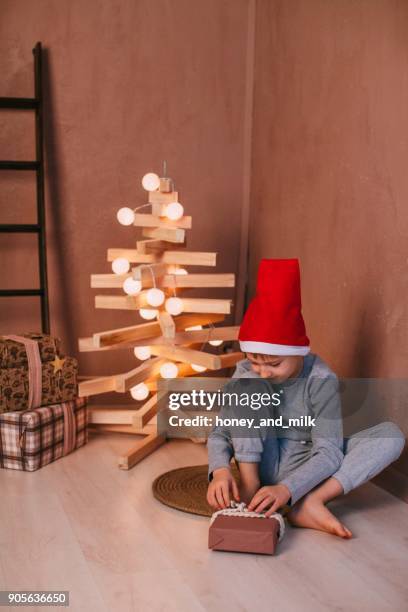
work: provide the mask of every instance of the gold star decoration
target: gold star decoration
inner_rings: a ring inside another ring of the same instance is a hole
[[[51,361],[52,366],[53,364],[54,370],[54,374],[58,372],[58,371],[62,371],[63,366],[65,361],[65,358],[62,359],[57,355],[53,361]]]

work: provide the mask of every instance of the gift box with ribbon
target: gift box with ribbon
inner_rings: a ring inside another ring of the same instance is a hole
[[[88,440],[86,398],[76,398],[70,401],[38,408],[33,410],[10,412],[0,414],[0,467],[5,468],[28,471],[34,471],[66,455],[85,444]]]
[[[285,530],[284,519],[280,513],[274,512],[271,516],[267,516],[263,513],[257,513],[253,511],[249,511],[244,502],[238,503],[231,501],[231,507],[215,512],[211,517],[208,543],[208,547],[213,550],[236,552],[242,552],[273,555],[278,541],[283,538]]]
[[[77,396],[77,379],[78,365],[77,360],[71,357],[61,357],[59,340],[44,334],[27,334],[23,336],[9,335],[0,337],[0,414],[6,412],[33,409],[39,407],[72,400]]]
[[[60,339],[47,334],[30,332],[19,335],[11,335],[0,336],[0,369],[11,367],[16,367],[23,366],[28,367],[28,357],[25,340],[31,340],[37,345],[40,359],[41,362],[46,362],[54,360],[57,356],[61,356],[61,343]]]

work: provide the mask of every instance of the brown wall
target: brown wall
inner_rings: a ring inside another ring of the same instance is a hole
[[[250,277],[252,294],[257,266],[261,257],[299,257],[301,265],[304,313],[312,346],[341,376],[398,378],[406,377],[408,359],[407,304],[408,175],[406,165],[408,154],[408,79],[408,5],[406,1],[370,0],[356,2],[349,0],[258,0],[257,5],[250,241]],[[408,435],[407,404],[400,399],[397,405],[390,399],[388,416],[398,422]]]
[[[141,321],[135,313],[94,309],[94,294],[102,292],[90,289],[90,274],[111,272],[105,256],[108,247],[135,247],[136,231],[119,225],[115,215],[121,205],[135,206],[148,201],[139,181],[146,171],[160,171],[163,158],[168,161],[168,173],[174,178],[187,214],[193,215],[193,228],[187,236],[190,250],[218,251],[218,272],[238,272],[243,163],[243,127],[245,123],[245,68],[248,6],[246,0],[58,0],[2,0],[0,7],[0,72],[3,76],[0,96],[32,96],[32,48],[39,39],[45,48],[48,255],[52,332],[62,337],[67,353],[76,354],[78,337]],[[34,238],[0,236],[1,287],[27,287],[36,285],[36,255]],[[33,222],[34,178],[10,172],[0,175],[1,222]],[[0,159],[26,159],[32,156],[33,121],[28,113],[0,114]],[[1,299],[0,304],[0,333],[38,329],[38,298]],[[136,363],[130,350],[113,355],[79,354],[81,374],[95,375],[126,371]],[[234,291],[227,289],[220,296],[235,298]]]

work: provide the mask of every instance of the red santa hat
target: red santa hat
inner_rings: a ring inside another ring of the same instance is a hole
[[[309,339],[306,334],[305,326],[301,311],[300,272],[298,259],[262,259],[259,266],[257,279],[256,294],[250,303],[240,327],[238,338],[242,352],[260,353],[271,355],[305,355],[310,352]]]

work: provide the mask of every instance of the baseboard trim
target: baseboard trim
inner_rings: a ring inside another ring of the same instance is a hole
[[[392,494],[406,503],[408,503],[408,476],[391,466],[390,466],[372,480],[372,482]]]

